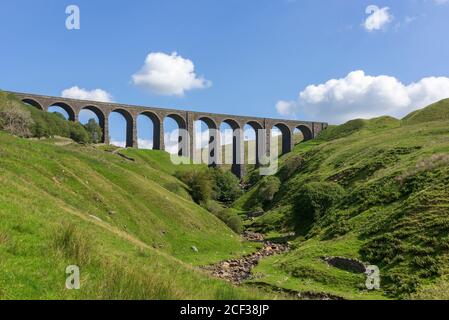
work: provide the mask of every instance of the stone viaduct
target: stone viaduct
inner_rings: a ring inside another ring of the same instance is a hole
[[[215,147],[211,149],[209,156],[209,165],[215,165],[219,156],[220,144],[218,131],[222,123],[226,123],[234,130],[233,145],[233,173],[240,177],[244,174],[243,170],[242,159],[236,159],[236,154],[240,154],[239,158],[244,156],[244,138],[238,129],[243,129],[245,125],[249,125],[256,131],[256,145],[264,145],[266,149],[270,151],[271,131],[274,126],[280,129],[282,136],[282,155],[290,152],[294,146],[293,133],[296,128],[302,132],[305,140],[313,139],[323,130],[327,127],[328,123],[276,119],[245,116],[241,116],[161,108],[130,105],[115,103],[79,100],[16,92],[9,92],[24,102],[47,112],[50,107],[56,106],[65,110],[69,116],[69,121],[78,121],[79,113],[84,109],[92,111],[98,118],[99,124],[103,131],[103,142],[109,144],[109,115],[113,112],[119,113],[126,119],[126,147],[138,147],[137,140],[137,117],[141,115],[148,117],[153,122],[153,149],[164,150],[164,119],[168,117],[175,120],[180,129],[184,129],[189,136],[185,137],[180,136],[178,146],[179,154],[193,159],[194,155],[195,138],[194,122],[200,120],[207,124],[209,129],[210,135],[209,139],[210,145]],[[255,153],[260,156],[259,150]]]

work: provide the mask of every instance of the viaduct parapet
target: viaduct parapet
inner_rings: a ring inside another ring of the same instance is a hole
[[[220,144],[218,131],[222,123],[227,123],[235,133],[233,139],[233,172],[240,178],[243,174],[243,167],[235,155],[244,153],[235,151],[244,149],[244,138],[240,132],[247,125],[251,126],[256,132],[256,147],[262,140],[266,150],[270,150],[271,134],[272,128],[276,126],[282,133],[282,155],[290,152],[294,146],[293,135],[296,128],[302,132],[305,141],[314,138],[329,125],[323,122],[316,122],[266,118],[222,114],[152,107],[103,102],[80,100],[32,94],[15,92],[8,92],[24,102],[46,112],[51,107],[56,106],[65,110],[69,116],[69,121],[78,121],[78,117],[81,111],[85,109],[92,111],[98,118],[99,124],[103,131],[103,142],[109,145],[109,115],[113,112],[121,113],[126,121],[126,147],[138,147],[137,138],[137,118],[141,115],[148,117],[153,122],[153,150],[164,150],[164,119],[169,118],[175,120],[182,132],[187,132],[188,137],[179,137],[179,154],[193,158],[196,142],[194,122],[200,120],[207,124],[210,133],[209,141],[217,152],[212,151],[210,155],[209,164],[214,164],[219,156]],[[256,151],[257,156],[260,153]]]

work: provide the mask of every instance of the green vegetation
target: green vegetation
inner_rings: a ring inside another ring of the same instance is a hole
[[[215,216],[193,202],[186,185],[172,175],[177,171],[198,170],[197,166],[174,166],[165,152],[115,148],[110,146],[80,145],[57,137],[49,139],[23,139],[0,131],[0,299],[244,299],[277,298],[261,290],[245,287],[236,287],[224,281],[214,279],[202,272],[197,267],[253,252],[257,245],[244,241]],[[65,290],[66,267],[73,264],[81,267],[81,290]],[[45,120],[46,114],[38,110],[34,111]]]
[[[449,99],[444,99],[425,108],[413,112],[403,119],[403,122],[410,125],[423,123],[433,121],[444,121],[449,120],[449,114],[447,111],[449,107]]]
[[[226,171],[218,167],[211,169],[211,175],[214,182],[213,187],[213,198],[218,201],[229,204],[235,201],[243,192],[239,184],[239,179],[229,171]]]
[[[402,120],[385,117],[368,120],[354,120],[340,126],[331,127],[314,140],[298,144],[293,152],[280,159],[280,169],[274,177],[260,177],[256,168],[242,181],[247,191],[243,193],[238,180],[225,170],[208,168],[202,165],[173,165],[168,154],[161,151],[137,150],[90,144],[100,141],[97,126],[92,122],[85,126],[68,122],[58,115],[46,113],[25,105],[0,91],[0,282],[0,299],[257,299],[286,297],[260,289],[262,284],[307,293],[320,293],[351,299],[386,299],[390,298],[435,299],[448,297],[449,259],[449,192],[449,108],[448,99],[413,113]],[[245,228],[265,233],[271,241],[288,237],[292,248],[290,252],[261,260],[254,271],[258,276],[239,287],[206,275],[197,267],[255,252],[259,245],[243,241],[239,235]],[[380,266],[381,291],[367,291],[364,275],[332,267],[324,260],[328,257],[345,257]],[[73,263],[81,267],[81,290],[65,290],[65,268]],[[242,222],[246,212],[266,212],[262,216]]]
[[[347,298],[358,299],[387,297],[398,298],[446,297],[448,293],[444,281],[449,274],[449,253],[448,230],[449,194],[447,186],[449,181],[449,106],[447,99],[407,116],[403,121],[385,117],[369,120],[355,120],[326,130],[318,139],[297,145],[293,152],[280,160],[281,166],[277,176],[282,182],[282,186],[274,196],[266,214],[248,224],[251,229],[268,233],[275,238],[294,231],[293,251],[282,256],[262,260],[256,271],[262,277],[256,281],[300,291],[324,292]],[[381,291],[369,292],[364,287],[364,276],[355,274],[328,266],[322,258],[334,256],[353,258],[381,267]],[[233,205],[237,209],[250,211],[260,208],[260,187],[267,183],[268,177],[258,182]]]
[[[79,143],[88,143],[95,142],[93,139],[92,131],[87,131],[85,127],[81,124],[68,121],[59,113],[51,113],[43,112],[33,107],[24,104],[13,96],[7,93],[0,91],[0,129],[20,137],[25,137],[48,138],[57,136],[69,138]],[[96,130],[92,124],[86,127],[90,130]]]
[[[212,168],[202,167],[195,170],[183,170],[175,172],[175,176],[187,185],[190,193],[194,201],[201,205],[216,216],[235,232],[239,234],[243,232],[243,223],[241,217],[232,210],[223,206],[230,203],[234,200],[243,192],[239,185],[239,181],[231,172],[223,170],[219,168]]]
[[[101,128],[99,124],[94,120],[96,119],[89,119],[89,120],[84,126],[89,135],[90,142],[95,143],[99,143],[101,142],[103,137],[103,133]]]

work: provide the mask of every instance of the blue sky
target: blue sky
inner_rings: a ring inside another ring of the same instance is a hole
[[[449,26],[449,4],[441,0],[400,0],[384,1],[334,0],[318,1],[286,0],[104,1],[17,0],[2,2],[0,14],[0,37],[2,43],[0,53],[0,88],[59,96],[65,90],[76,86],[85,90],[104,89],[117,102],[266,117],[284,117],[327,121],[338,124],[352,117],[367,117],[385,114],[400,116],[430,101],[449,96],[449,42],[446,37]],[[143,70],[145,60],[150,53],[165,53],[167,59],[190,62],[194,69],[186,74],[194,79],[181,80],[181,91],[156,83],[148,75],[150,64]],[[65,8],[71,4],[78,5],[81,13],[81,30],[67,30]],[[365,20],[374,13],[378,15],[373,24],[367,25]],[[122,139],[122,133],[113,131],[114,139]],[[132,77],[140,72],[142,76],[140,83]],[[370,5],[376,5],[378,10],[366,12]]]

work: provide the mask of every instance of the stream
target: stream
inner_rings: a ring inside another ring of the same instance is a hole
[[[202,269],[215,277],[229,281],[235,284],[239,284],[252,277],[252,270],[259,262],[263,258],[284,253],[290,251],[290,245],[287,243],[274,243],[266,240],[262,234],[250,232],[244,232],[243,238],[248,241],[263,243],[263,247],[254,253],[235,259],[222,261],[216,264],[202,267]]]

